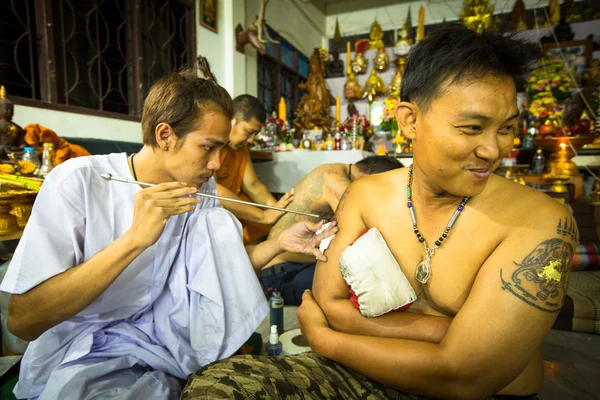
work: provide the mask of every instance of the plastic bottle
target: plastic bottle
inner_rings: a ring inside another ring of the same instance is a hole
[[[266,346],[266,351],[269,356],[279,356],[282,352],[282,344],[279,340],[278,326],[274,325],[271,325],[270,332],[269,340]]]
[[[42,163],[40,167],[38,172],[38,176],[44,179],[55,166],[55,157],[53,145],[52,143],[44,143],[43,146],[44,151],[43,152]]]
[[[545,162],[545,158],[543,154],[542,149],[538,149],[535,154],[533,158],[533,172],[536,174],[543,174],[544,170]]]
[[[280,294],[279,290],[274,290],[269,301],[270,311],[270,325],[273,326],[273,325],[277,326],[277,330],[280,336],[283,332],[283,326],[284,322],[283,313],[284,301]]]
[[[527,132],[523,140],[522,147],[522,148],[526,149],[530,149],[533,148],[534,144],[534,140],[535,138],[538,134],[538,130],[536,127],[532,126],[527,129]]]

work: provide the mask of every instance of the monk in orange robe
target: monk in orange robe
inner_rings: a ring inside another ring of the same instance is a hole
[[[255,136],[261,130],[266,118],[266,112],[256,97],[248,95],[242,95],[234,98],[235,115],[228,143],[220,152],[221,168],[215,174],[218,195],[225,197],[285,208],[293,199],[293,189],[277,201],[258,177],[249,156],[248,145],[253,143]],[[244,228],[244,240],[247,244],[259,241],[267,236],[271,227],[283,214],[282,212],[224,201],[222,203],[224,208],[230,211],[241,221]]]

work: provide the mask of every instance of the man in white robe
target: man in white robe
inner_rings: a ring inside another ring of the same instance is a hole
[[[191,112],[189,120],[196,123],[185,134],[177,123],[145,123],[153,101],[185,98],[186,85],[197,83],[195,74],[178,73],[160,81],[145,101],[143,122],[145,146],[135,158],[122,154],[77,158],[60,165],[49,174],[36,200],[33,212],[0,289],[13,294],[9,306],[9,330],[26,339],[33,339],[24,355],[15,394],[18,398],[67,399],[112,398],[116,399],[177,398],[188,376],[204,365],[230,356],[239,349],[266,316],[268,307],[253,267],[260,269],[275,253],[289,249],[314,253],[320,237],[313,234],[315,226],[305,225],[276,241],[266,242],[247,252],[243,245],[240,223],[217,200],[190,196],[198,188],[202,193],[216,194],[216,184],[211,176],[218,168],[218,150],[225,145],[231,118],[230,97],[216,83],[202,80],[200,89],[189,101],[200,109],[204,100],[213,107],[211,112]],[[103,180],[104,173],[158,184],[150,188]],[[100,275],[94,276],[101,268],[107,268]]]

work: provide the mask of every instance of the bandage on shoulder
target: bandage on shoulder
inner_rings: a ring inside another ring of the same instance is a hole
[[[401,311],[407,309],[415,301],[417,297],[413,289],[377,228],[371,228],[360,235],[353,244],[347,247],[342,253],[340,259],[340,268],[343,276],[349,287],[350,299],[354,306],[366,317],[376,317],[391,311]]]

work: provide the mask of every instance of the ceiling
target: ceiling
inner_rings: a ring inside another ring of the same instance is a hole
[[[412,0],[337,0],[301,0],[304,2],[311,2],[318,8],[327,15],[333,15],[343,13],[388,6],[411,1]]]

